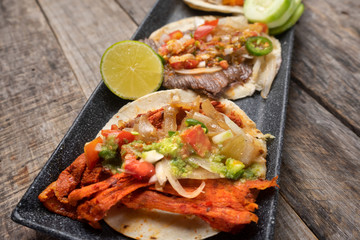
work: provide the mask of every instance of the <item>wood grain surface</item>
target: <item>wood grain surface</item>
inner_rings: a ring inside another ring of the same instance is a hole
[[[99,64],[103,51],[114,42],[130,38],[151,8],[156,0],[106,0],[102,1],[88,0],[71,1],[29,0],[1,0],[0,5],[0,154],[0,179],[3,183],[0,192],[0,239],[53,239],[48,236],[12,222],[10,218],[11,212],[58,144],[100,80]],[[360,167],[360,113],[359,79],[360,75],[359,12],[360,2],[356,0],[337,1],[333,0],[304,0],[306,10],[296,28],[289,101],[286,124],[280,183],[280,193],[276,220],[275,239],[360,239],[360,184],[358,174]]]
[[[308,93],[318,101],[329,111],[343,122],[346,126],[351,128],[360,137],[360,68],[360,46],[359,42],[360,36],[360,28],[359,17],[360,1],[353,0],[337,1],[305,1],[304,2],[306,9],[300,21],[297,25],[293,58],[293,76]]]
[[[52,29],[65,55],[69,62],[85,96],[88,98],[101,80],[99,68],[101,57],[105,49],[117,42],[130,38],[137,28],[137,26],[122,8],[115,2],[111,0],[103,1],[92,0],[82,1],[64,0],[60,1],[44,0],[40,0],[39,2],[42,9],[47,18]],[[143,18],[146,12],[140,12]]]
[[[316,103],[308,94],[293,85],[290,90],[289,105],[286,126],[283,158],[281,170],[281,184],[281,192],[286,200],[319,239],[359,239],[360,213],[360,179],[358,175],[360,167],[359,157],[360,152],[358,136],[344,125],[323,107]]]
[[[42,12],[35,1],[10,1],[1,1],[0,14],[0,66],[1,70],[0,93],[0,115],[1,143],[0,147],[1,171],[0,180],[3,184],[0,193],[0,214],[1,226],[0,239],[19,239],[34,238],[36,232],[16,224],[10,220],[10,214],[12,210],[47,160],[77,115],[86,100],[84,94],[79,94],[80,87],[68,62]]]

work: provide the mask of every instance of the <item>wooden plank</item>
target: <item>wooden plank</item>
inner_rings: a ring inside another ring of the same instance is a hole
[[[99,68],[101,57],[105,50],[114,43],[130,38],[135,31],[137,26],[127,14],[120,7],[117,3],[111,0],[103,1],[92,0],[84,1],[62,0],[64,1],[38,0],[41,6],[48,19],[51,26],[56,35],[61,46],[79,82],[86,97],[89,97],[95,88],[101,80]]]
[[[359,26],[360,16],[358,10],[360,7],[359,2],[350,0],[342,1],[331,0],[327,1],[308,0],[304,1],[306,9],[300,21],[296,27],[293,63],[293,76],[300,81],[311,94],[315,98],[332,113],[340,119],[360,136],[360,86],[359,82],[360,76],[359,65],[360,67],[360,51],[359,36],[360,30]]]
[[[284,199],[280,194],[277,209],[275,232],[274,239],[279,240],[297,239],[306,240],[313,240],[318,239],[314,235],[301,219],[291,207]],[[280,191],[281,194],[281,188]]]
[[[291,84],[285,133],[284,148],[281,172],[281,191],[285,199],[311,230],[319,239],[360,239],[360,180],[359,176],[360,162],[360,139],[337,119],[316,102],[295,84]]]
[[[0,157],[1,161],[0,172],[0,180],[2,184],[0,191],[0,239],[34,239],[38,236],[35,231],[10,221],[11,212],[59,142],[77,115],[86,100],[72,71],[42,13],[35,1],[27,1],[23,0],[17,1],[6,0],[0,2],[0,70],[0,127],[1,131],[0,142]]]
[[[157,1],[158,0],[143,0],[139,1],[129,0],[116,0],[118,3],[129,15],[138,25],[140,25],[144,18],[149,12],[149,11]]]

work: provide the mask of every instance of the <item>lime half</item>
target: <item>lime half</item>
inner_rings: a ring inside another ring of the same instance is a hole
[[[105,52],[102,57],[100,65],[100,71],[104,82],[111,91],[118,96],[125,99],[135,99],[157,90],[161,85],[163,78],[163,65],[161,60],[153,49],[149,46],[141,42],[128,40],[116,43],[109,47]]]

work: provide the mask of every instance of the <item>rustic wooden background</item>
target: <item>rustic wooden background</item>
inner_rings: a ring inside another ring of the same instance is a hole
[[[2,184],[0,191],[0,239],[53,239],[40,233],[12,222],[10,218],[11,212],[64,135],[101,78],[99,72],[99,62],[104,50],[114,42],[130,38],[153,5],[156,0],[77,0],[17,0],[0,0],[0,162],[0,180]],[[280,183],[281,187],[276,222],[275,239],[360,239],[360,138],[360,1],[356,0],[303,0],[306,10],[296,27],[289,100],[286,124]]]

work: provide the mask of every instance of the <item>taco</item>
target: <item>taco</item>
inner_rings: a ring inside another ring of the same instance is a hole
[[[232,14],[243,14],[243,9],[244,1],[242,0],[184,0],[185,3],[190,7],[194,9],[211,12],[231,13]]]
[[[151,34],[147,42],[153,47],[166,62],[165,66],[163,86],[169,88],[191,89],[215,99],[222,97],[230,99],[237,99],[252,95],[256,90],[260,91],[263,98],[267,97],[272,83],[277,73],[281,63],[281,46],[278,40],[266,34],[267,26],[261,23],[249,24],[244,16],[218,18],[210,16],[192,17],[180,20],[166,25]]]
[[[122,107],[105,126],[94,140],[85,145],[84,152],[66,169],[61,173],[58,179],[47,187],[39,196],[40,201],[51,211],[77,220],[84,221],[96,228],[100,227],[99,221],[103,219],[113,228],[127,236],[137,239],[197,239],[213,236],[220,231],[237,233],[246,225],[259,219],[254,213],[258,206],[255,202],[258,191],[277,186],[276,179],[265,180],[266,166],[266,136],[257,129],[255,124],[239,107],[229,100],[212,101],[191,91],[176,89],[152,93]]]

